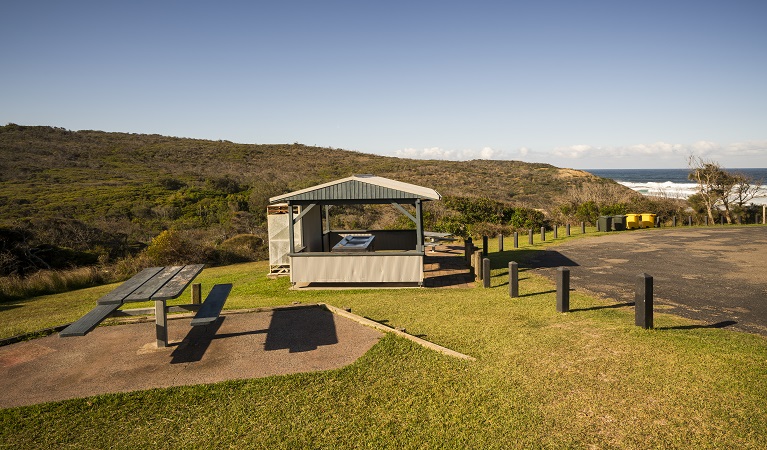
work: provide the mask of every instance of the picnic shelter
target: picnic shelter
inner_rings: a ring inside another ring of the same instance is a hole
[[[349,177],[270,198],[270,204],[285,204],[288,216],[288,237],[291,282],[294,286],[298,284],[344,283],[364,284],[393,283],[422,285],[424,277],[423,269],[425,249],[423,219],[423,205],[425,201],[441,200],[441,195],[432,189],[373,175],[354,175]],[[390,204],[414,223],[414,229],[398,230],[331,230],[331,215],[333,206],[354,204]]]

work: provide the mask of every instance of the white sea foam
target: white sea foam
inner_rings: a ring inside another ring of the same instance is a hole
[[[663,182],[621,182],[619,183],[629,188],[645,195],[672,198],[686,199],[697,192],[697,183],[677,183],[669,181]],[[761,184],[757,196],[748,203],[756,204],[767,204],[767,186]]]

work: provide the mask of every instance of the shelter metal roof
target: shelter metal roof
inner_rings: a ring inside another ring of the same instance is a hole
[[[417,199],[428,200],[440,200],[441,196],[435,190],[428,188],[373,175],[353,175],[353,176],[278,196],[270,198],[270,203],[293,201],[299,202],[344,201],[352,201],[413,200]]]

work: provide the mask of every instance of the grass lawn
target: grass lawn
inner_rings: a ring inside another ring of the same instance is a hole
[[[315,302],[352,307],[355,312],[477,358],[472,362],[447,357],[390,334],[354,364],[338,370],[99,396],[0,411],[0,448],[74,447],[79,448],[226,448],[520,448],[543,447],[574,448],[765,448],[767,444],[767,342],[763,337],[717,329],[692,327],[688,320],[656,313],[654,330],[634,327],[632,307],[610,308],[609,301],[571,293],[571,313],[556,314],[554,284],[528,271],[520,271],[520,298],[509,299],[505,263],[496,258],[491,289],[431,289],[292,292],[286,279],[266,280],[266,262],[207,269],[197,278],[205,286],[225,282],[235,284],[227,309]],[[103,287],[0,305],[1,336],[72,321],[92,306],[94,299],[112,287]]]

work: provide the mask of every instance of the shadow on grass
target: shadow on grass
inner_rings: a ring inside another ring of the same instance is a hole
[[[655,329],[662,330],[681,330],[704,329],[714,329],[725,328],[736,324],[739,322],[731,320],[727,320],[711,324],[701,325],[685,325],[681,326],[659,327]]]
[[[519,265],[520,270],[527,270],[537,268],[575,267],[580,265],[557,251],[542,249],[517,249],[515,250],[492,253],[488,256],[491,262],[491,269],[507,268],[509,262],[516,261]]]
[[[528,297],[534,296],[547,294],[551,293],[555,293],[558,291],[554,290],[548,290],[550,291],[537,292],[524,294],[520,294],[519,297],[519,298]]]
[[[509,284],[508,277],[508,273],[502,276],[506,277],[505,278],[505,281],[501,282],[500,283],[496,285],[492,285],[493,288],[497,287],[508,286]],[[520,282],[529,279],[529,277],[522,277],[518,278],[519,283]]]
[[[12,303],[0,303],[0,312],[18,308],[22,307],[23,305]]]
[[[619,303],[608,305],[602,306],[598,306],[583,308],[578,308],[570,309],[570,312],[589,311],[599,310],[606,309],[612,309],[633,306],[635,306],[635,302],[627,302],[623,303]]]

